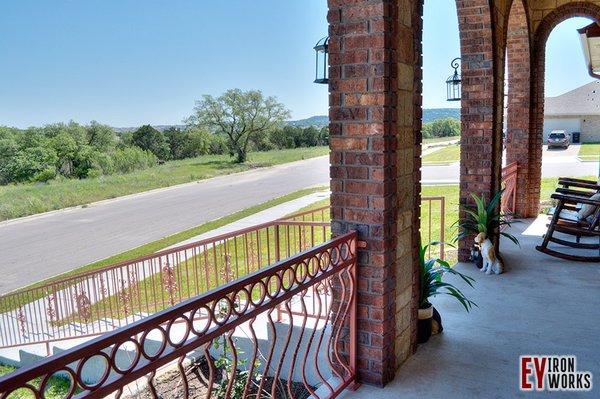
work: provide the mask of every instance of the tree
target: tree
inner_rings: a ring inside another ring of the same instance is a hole
[[[274,97],[264,97],[260,91],[243,91],[239,89],[230,89],[217,98],[209,95],[204,95],[202,100],[196,102],[194,113],[186,122],[193,126],[208,126],[217,134],[222,134],[227,137],[228,149],[231,156],[235,156],[236,162],[241,163],[246,161],[250,143],[268,134],[290,116],[289,111]]]
[[[109,152],[115,149],[117,141],[115,131],[109,126],[101,124],[95,121],[92,121],[89,126],[86,127],[87,139],[87,144],[91,146],[95,149],[102,152]]]
[[[132,139],[132,144],[144,150],[150,151],[159,159],[164,160],[168,159],[169,153],[169,146],[163,133],[149,125],[144,125],[133,132]]]
[[[441,119],[437,119],[431,122],[427,123],[423,125],[423,137],[425,138],[444,137],[459,136],[461,131],[461,122],[454,118],[443,118]]]

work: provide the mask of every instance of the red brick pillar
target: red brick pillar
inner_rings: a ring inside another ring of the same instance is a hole
[[[488,0],[457,0],[461,48],[462,71],[461,150],[460,177],[460,204],[472,203],[471,193],[483,195],[488,199],[499,189],[502,153],[501,133],[502,115],[502,84],[503,68],[498,68],[499,60],[494,58],[497,53],[501,56],[501,51],[496,51],[493,35],[493,20]],[[459,245],[459,260],[466,261],[469,257],[472,240],[462,240]]]
[[[531,62],[529,29],[525,9],[521,0],[514,0],[512,6],[509,17],[507,43],[508,93],[507,126],[507,146],[506,150],[507,164],[517,162],[519,166],[517,177],[516,206],[516,214],[523,217],[533,217],[538,213],[530,204],[536,200],[530,197],[529,186],[529,175],[531,151],[530,147],[531,139],[530,134],[531,78]]]
[[[328,0],[330,30],[330,139],[332,228],[335,235],[355,228],[368,247],[359,251],[358,284],[359,342],[358,355],[359,377],[362,382],[383,385],[393,379],[397,366],[413,352],[415,347],[417,286],[417,253],[420,165],[420,144],[421,16],[420,0]]]

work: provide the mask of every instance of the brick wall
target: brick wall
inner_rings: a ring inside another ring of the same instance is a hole
[[[420,125],[420,1],[402,0],[328,0],[330,29],[330,103],[332,226],[334,234],[356,229],[368,248],[359,251],[358,284],[358,313],[359,343],[358,354],[359,380],[381,386],[393,379],[396,368],[415,349],[417,257],[416,249],[419,227],[418,216],[420,152],[418,148]]]
[[[530,145],[529,124],[530,116],[531,64],[530,43],[530,36],[526,12],[522,0],[514,0],[509,16],[507,38],[508,101],[507,118],[507,146],[506,150],[507,164],[518,162],[519,166],[517,178],[516,213],[521,216],[528,217],[533,217],[528,196]]]

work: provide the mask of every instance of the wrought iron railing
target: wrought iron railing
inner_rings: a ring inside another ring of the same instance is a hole
[[[283,219],[224,234],[92,271],[58,279],[0,297],[0,347],[13,347],[36,343],[46,344],[46,350],[50,353],[50,343],[68,339],[95,336],[128,324],[224,284],[326,241],[330,235],[329,222],[324,222],[325,210],[318,209]]]
[[[440,242],[439,246],[430,245],[428,248],[428,257],[436,256],[445,261],[447,254],[445,240],[446,242],[446,198],[441,195],[436,197],[422,197],[421,204],[421,241],[425,243]]]
[[[517,186],[518,168],[518,162],[514,162],[502,168],[502,186],[504,190],[501,201],[501,208],[502,212],[508,215],[514,215],[516,211],[516,203],[517,197],[516,190]]]
[[[42,398],[53,378],[61,378],[66,386],[63,397],[101,398],[114,394],[118,397],[153,398],[198,397],[261,397],[277,398],[314,397],[319,398],[334,397],[347,387],[355,384],[357,335],[356,324],[356,297],[357,233],[351,232],[299,253],[192,298],[63,352],[43,359],[37,364],[22,368],[0,379],[0,399],[7,399],[12,393]],[[284,307],[283,318],[279,323],[272,316],[277,307]],[[307,302],[317,303],[317,312],[308,312]],[[309,294],[314,286],[316,295]],[[334,300],[324,301],[328,295]]]

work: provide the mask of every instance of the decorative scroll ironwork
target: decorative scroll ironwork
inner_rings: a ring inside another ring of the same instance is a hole
[[[18,390],[27,390],[36,398],[41,398],[50,378],[60,376],[68,381],[69,386],[64,398],[101,398],[114,394],[118,397],[152,398],[199,397],[301,397],[330,398],[356,383],[356,351],[357,341],[356,310],[356,289],[357,233],[351,232],[252,273],[150,316],[63,352],[43,359],[40,363],[20,369],[0,379],[0,399],[5,399]],[[312,313],[308,311],[308,291],[319,285],[325,285],[335,298],[328,307],[320,294],[313,298],[319,311]],[[280,304],[284,309],[282,322],[276,322],[272,314]]]
[[[501,209],[504,214],[509,215],[514,215],[516,211],[516,195],[518,171],[518,162],[513,162],[502,169],[502,185],[504,190],[501,201]]]

